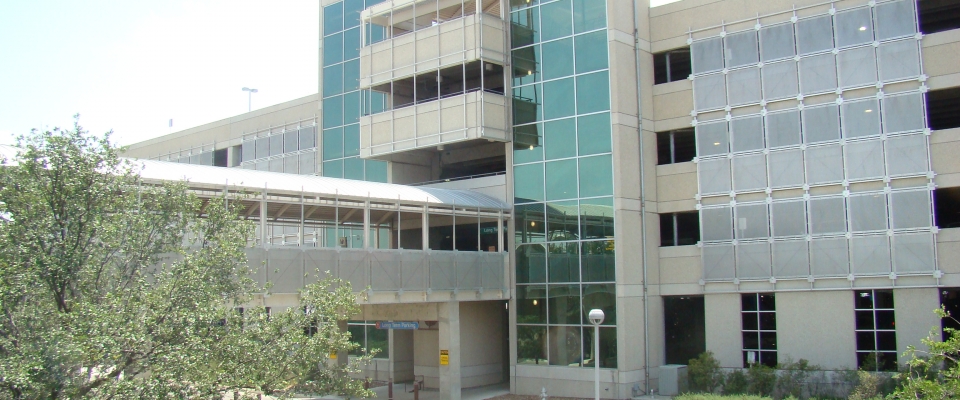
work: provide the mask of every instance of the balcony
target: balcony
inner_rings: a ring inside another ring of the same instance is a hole
[[[418,1],[407,1],[399,0],[379,4],[364,10],[360,17],[364,26],[363,39],[365,46],[361,48],[361,64],[360,87],[369,88],[387,82],[447,66],[480,59],[506,66],[508,50],[505,26],[499,0],[467,1],[434,0]]]

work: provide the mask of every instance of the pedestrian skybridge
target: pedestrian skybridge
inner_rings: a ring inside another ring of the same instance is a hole
[[[227,201],[241,203],[241,215],[256,224],[256,232],[247,251],[249,264],[256,270],[256,280],[262,283],[271,282],[270,294],[292,294],[327,272],[351,283],[355,292],[364,292],[363,300],[370,303],[433,302],[457,299],[464,300],[503,299],[509,296],[505,270],[507,263],[505,228],[510,216],[510,206],[502,201],[472,191],[418,187],[311,176],[143,160],[134,160],[144,184],[181,180],[204,202],[226,195]]]

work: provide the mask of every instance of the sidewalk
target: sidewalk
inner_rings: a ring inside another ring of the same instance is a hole
[[[461,390],[461,400],[484,400],[509,393],[509,384],[506,383],[502,384],[465,389]],[[404,390],[404,384],[394,384],[393,400],[414,400],[414,394],[410,391],[411,385],[406,385],[407,390]],[[436,389],[426,389],[419,392],[419,400],[440,400],[439,393]],[[372,389],[376,395],[375,399],[388,399],[388,388],[384,386]],[[345,398],[336,396],[326,396],[318,399],[329,400],[340,400]]]

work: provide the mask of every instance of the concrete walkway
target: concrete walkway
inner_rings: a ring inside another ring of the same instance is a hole
[[[509,383],[465,389],[461,390],[461,400],[484,400],[501,395],[509,393]],[[404,390],[405,385],[401,384],[394,384],[394,400],[414,400],[414,394],[410,391],[411,387],[410,383],[406,385],[407,390]],[[426,389],[419,392],[419,400],[440,400],[439,391],[435,389]],[[372,389],[376,395],[375,399],[388,399],[388,388],[384,386]],[[320,397],[320,399],[327,400],[340,400],[345,398],[334,396]]]

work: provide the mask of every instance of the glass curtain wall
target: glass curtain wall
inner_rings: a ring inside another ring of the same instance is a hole
[[[382,182],[387,182],[387,162],[359,159],[360,137],[361,92],[359,86],[361,36],[360,11],[384,0],[345,0],[323,8],[322,107],[322,176]]]
[[[511,31],[514,126],[514,163],[517,285],[518,363],[593,367],[598,360],[603,368],[616,368],[616,299],[614,287],[613,186],[611,146],[610,97],[605,2],[586,0],[531,1],[511,0]],[[600,308],[607,314],[600,335],[600,354],[594,354],[593,331],[586,315],[592,308]]]

